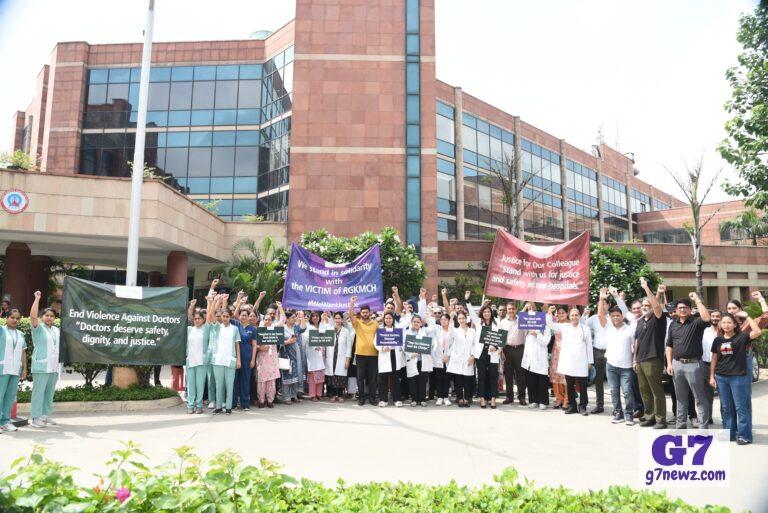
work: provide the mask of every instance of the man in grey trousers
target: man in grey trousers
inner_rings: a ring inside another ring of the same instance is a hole
[[[711,416],[711,407],[707,398],[708,378],[701,363],[703,353],[702,346],[702,339],[705,331],[710,325],[710,313],[696,292],[691,292],[688,299],[681,299],[676,301],[676,307],[678,318],[670,324],[666,342],[665,354],[667,367],[666,371],[673,379],[677,401],[676,429],[686,429],[688,412],[688,393],[692,391],[697,405],[702,405],[698,415],[699,426],[707,426]],[[696,305],[700,317],[694,317],[692,310],[692,300]]]

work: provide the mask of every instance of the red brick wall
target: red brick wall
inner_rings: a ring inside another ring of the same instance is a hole
[[[25,124],[25,111],[16,111],[12,118],[12,123],[13,129],[11,139],[11,151],[15,151],[22,148],[23,142],[23,131]]]

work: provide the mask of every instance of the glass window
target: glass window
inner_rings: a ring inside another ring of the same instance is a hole
[[[235,146],[236,131],[217,131],[213,133],[213,146]]]
[[[284,51],[284,55],[285,63],[293,62],[294,58],[294,46],[290,46]]]
[[[419,32],[419,0],[407,0],[406,5],[406,32]]]
[[[195,81],[193,87],[192,109],[212,109],[214,105],[214,100],[215,82],[209,81]]]
[[[169,132],[167,135],[167,147],[187,147],[189,144],[189,132]]]
[[[180,67],[173,67],[171,74],[171,81],[189,81],[193,80],[194,67],[190,66],[182,66]]]
[[[255,125],[261,123],[261,109],[241,109],[237,111],[237,125]]]
[[[407,63],[406,66],[406,92],[409,94],[418,94],[420,86],[419,85],[419,63]]]
[[[226,176],[234,174],[234,157],[235,149],[232,147],[215,147],[212,151],[212,157],[211,172],[212,176]]]
[[[420,178],[407,178],[407,192],[406,196],[407,206],[407,216],[409,221],[418,221],[420,218]]]
[[[440,158],[437,158],[437,170],[442,173],[448,174],[454,177],[455,173],[455,168],[454,163]]]
[[[501,139],[490,138],[490,156],[494,159],[501,161],[502,157]]]
[[[92,69],[89,73],[89,84],[106,84],[108,81],[109,69]]]
[[[239,80],[239,96],[237,102],[237,106],[240,108],[256,108],[260,107],[261,87],[261,80]]]
[[[420,119],[420,114],[419,95],[408,95],[406,102],[406,123],[419,123]]]
[[[484,156],[490,156],[490,138],[488,134],[483,133],[478,130],[477,135],[477,153]]]
[[[485,185],[478,184],[478,201],[479,207],[490,210],[491,208],[491,188]]]
[[[128,83],[130,80],[130,68],[114,68],[109,71],[109,83]]]
[[[256,199],[249,199],[245,200],[241,199],[239,200],[234,200],[233,205],[232,212],[234,216],[240,216],[252,214],[256,213]],[[238,180],[235,185],[237,191],[240,191],[243,184]]]
[[[242,130],[237,132],[237,146],[255,146],[259,144],[260,140],[260,132],[257,130]]]
[[[254,64],[250,65],[241,65],[240,67],[239,76],[241,80],[246,79],[260,79],[262,76],[262,66],[259,64]]]
[[[169,112],[168,121],[168,126],[190,126],[191,113],[188,109],[184,111],[173,111]]]
[[[148,110],[168,110],[169,96],[169,83],[150,83],[149,87]]]
[[[420,143],[420,129],[419,125],[407,125],[406,130],[406,145],[411,146],[418,146]]]
[[[210,186],[210,178],[189,178],[187,181],[187,186],[189,190],[189,194],[208,194]]]
[[[463,144],[464,148],[473,152],[477,152],[477,134],[476,130],[470,127],[463,123],[462,128],[462,134]]]
[[[235,174],[239,176],[246,176],[244,175],[255,176],[258,172],[259,148],[257,147],[239,147],[236,149],[235,170]],[[241,191],[238,186],[236,192],[254,192],[256,191]]]
[[[450,176],[443,173],[438,173],[437,178],[437,183],[438,197],[440,198],[447,199],[451,201],[455,201],[455,190],[454,179]]]
[[[107,91],[107,85],[90,85],[88,95],[88,105],[102,105],[106,103]]]
[[[201,110],[199,111],[192,111],[191,118],[191,126],[211,126],[213,123],[213,110]]]
[[[151,67],[150,72],[150,82],[165,82],[170,81],[170,76],[171,68],[167,67]]]
[[[192,91],[192,82],[175,82],[171,84],[170,93],[170,110],[187,110],[191,107]]]
[[[454,145],[454,123],[452,119],[447,118],[437,114],[437,138],[450,143]]]
[[[194,80],[198,81],[203,80],[214,80],[216,77],[216,66],[195,66],[194,71]]]
[[[163,127],[167,126],[168,111],[162,110],[164,111],[151,111],[147,112],[146,125],[148,127]]]
[[[293,63],[286,65],[283,69],[283,85],[286,93],[292,92],[293,78]]]
[[[419,41],[419,35],[415,34],[410,34],[406,36],[406,53],[412,55],[418,55],[420,46]]]
[[[237,110],[216,110],[214,114],[214,125],[220,126],[229,125],[236,125],[237,114]]]
[[[202,132],[192,131],[190,135],[189,145],[198,147],[205,146],[212,146],[212,132],[206,131]]]
[[[162,170],[177,177],[185,177],[187,174],[187,164],[188,148],[170,148],[165,151],[166,155],[165,166]]]
[[[237,107],[237,97],[238,81],[216,81],[215,98],[215,109],[228,109]]]
[[[420,157],[418,156],[412,155],[407,157],[407,176],[412,177],[420,177]]]
[[[210,175],[211,163],[211,148],[189,148],[189,164],[188,168],[190,177],[197,176],[204,176],[206,177]]]
[[[130,81],[136,83],[140,82],[141,73],[141,69],[139,68],[131,68],[130,73]]]
[[[211,178],[211,185],[210,194],[219,194],[232,193],[234,185],[234,178],[229,177],[227,178]]]

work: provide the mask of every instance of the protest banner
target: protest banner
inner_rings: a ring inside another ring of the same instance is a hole
[[[285,337],[284,328],[281,326],[271,328],[265,327],[258,327],[256,330],[256,335],[257,345],[279,345],[284,343]]]
[[[282,302],[285,309],[323,310],[336,311],[347,310],[351,297],[358,296],[357,306],[367,305],[374,311],[383,310],[383,292],[380,247],[376,244],[361,254],[353,262],[337,264],[328,262],[295,243],[291,247],[287,270]]]
[[[335,343],[335,331],[332,329],[328,329],[324,330],[309,330],[308,345],[310,347],[333,347]]]
[[[517,328],[520,330],[544,330],[546,326],[546,312],[533,312],[525,311],[517,313]]]
[[[404,350],[407,353],[430,354],[432,345],[432,338],[427,336],[419,337],[416,335],[405,335]]]
[[[403,344],[403,328],[379,328],[377,331],[377,344],[382,347],[401,347]]]
[[[186,352],[188,287],[128,287],[102,284],[68,276],[65,277],[62,306],[60,362],[67,364],[74,363],[85,363],[127,365],[184,365]]]
[[[494,330],[489,326],[484,326],[481,328],[480,343],[500,348],[505,346],[507,341],[508,331],[500,329],[498,330]]]
[[[488,267],[484,291],[485,295],[519,300],[565,304],[587,305],[589,301],[589,234],[585,232],[571,240],[554,246],[536,246],[523,241],[501,230],[497,230],[495,241]]]

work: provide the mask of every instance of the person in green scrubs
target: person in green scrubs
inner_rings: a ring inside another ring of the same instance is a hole
[[[240,338],[239,329],[234,325],[230,323],[230,313],[228,309],[228,294],[217,295],[212,307],[207,310],[207,322],[209,329],[209,348],[210,362],[212,366],[216,391],[215,408],[212,414],[221,414],[225,410],[226,414],[231,414],[232,408],[234,383],[236,371],[241,365],[239,346]],[[221,308],[221,322],[216,322],[215,312]]]
[[[186,365],[188,414],[203,414],[203,396],[206,377],[209,365],[208,358],[208,347],[209,327],[206,323],[202,313],[195,310],[196,300],[190,300],[188,315],[189,319],[193,322],[193,326],[188,326],[187,349]]]
[[[18,430],[11,422],[11,410],[16,399],[19,380],[25,380],[27,375],[26,356],[25,352],[26,346],[26,341],[23,333],[16,328],[22,316],[17,309],[12,309],[6,319],[6,326],[0,326],[0,430],[10,432]]]
[[[33,348],[31,363],[31,371],[33,379],[33,386],[31,398],[30,414],[32,419],[30,426],[36,428],[44,428],[48,425],[58,425],[52,417],[53,399],[60,368],[59,360],[60,330],[54,324],[56,316],[54,311],[48,308],[43,311],[42,322],[39,313],[40,291],[35,291],[34,300],[30,310],[30,320]]]

